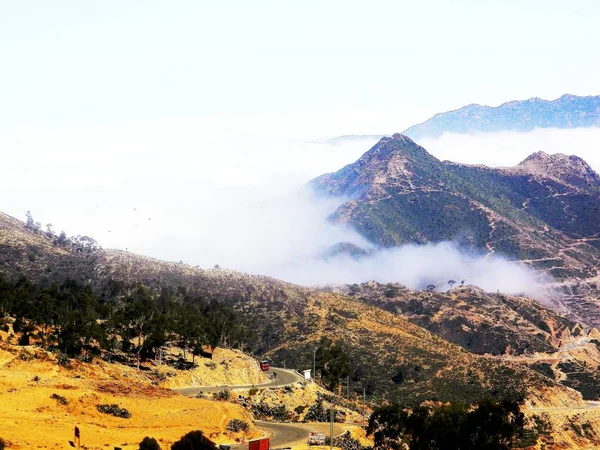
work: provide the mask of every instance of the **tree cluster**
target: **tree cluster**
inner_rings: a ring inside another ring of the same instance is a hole
[[[66,247],[80,253],[92,253],[102,249],[96,240],[88,236],[82,236],[80,235],[68,237],[64,231],[57,234],[54,230],[52,223],[47,223],[45,231],[42,228],[41,223],[34,220],[30,211],[27,211],[26,216],[25,228],[33,233],[41,235],[52,241],[55,246]]]
[[[71,357],[92,357],[104,350],[109,354],[124,352],[137,360],[138,364],[145,359],[160,357],[161,347],[167,344],[174,344],[195,356],[203,352],[202,347],[232,346],[246,338],[246,330],[233,310],[215,300],[207,301],[197,296],[189,295],[181,297],[165,292],[156,295],[141,285],[128,294],[118,297],[105,298],[95,294],[90,286],[71,280],[43,287],[33,283],[23,277],[14,282],[0,278],[0,317],[11,316],[15,318],[13,325],[14,331],[21,334],[20,343],[24,345],[35,343],[51,350],[55,349]]]
[[[207,450],[216,449],[216,444],[209,439],[199,430],[189,432],[171,446],[171,450]]]
[[[485,399],[474,405],[459,403],[452,403],[440,406],[419,406],[409,410],[395,404],[377,408],[370,417],[367,433],[374,436],[374,448],[385,450],[399,450],[407,447],[412,450],[504,450],[512,448],[514,440],[523,433],[524,416],[516,402]]]
[[[340,343],[331,341],[324,336],[320,341],[316,353],[316,368],[321,376],[321,382],[330,390],[335,390],[340,384],[340,380],[350,375],[351,369],[350,358]]]

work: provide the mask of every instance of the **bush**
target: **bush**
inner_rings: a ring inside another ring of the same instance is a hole
[[[139,446],[139,450],[161,450],[161,449],[156,439],[147,436],[140,442]]]
[[[30,337],[28,333],[24,332],[18,340],[18,345],[21,346],[29,346],[30,344]]]
[[[225,389],[224,389],[217,394],[217,399],[226,401],[230,399],[231,394],[229,390]]]
[[[50,398],[54,399],[58,402],[57,403],[62,405],[66,405],[68,404],[68,400],[64,397],[55,393],[53,393]]]
[[[252,405],[251,410],[252,412],[257,418],[262,420],[271,419],[282,422],[290,420],[291,414],[284,405],[270,406],[266,403],[261,401],[262,402]]]
[[[1,438],[0,439],[0,450],[4,450],[6,445],[5,441]]]
[[[305,411],[307,406],[305,405],[298,405],[294,410],[295,413],[299,415],[300,415]]]
[[[171,450],[214,450],[216,447],[214,443],[204,435],[202,431],[196,430],[197,431],[192,431],[183,436],[180,440],[176,442],[171,446]]]
[[[70,361],[69,357],[65,354],[63,353],[59,353],[57,357],[57,361],[60,366],[69,368],[68,367],[70,366]]]
[[[103,413],[112,415],[116,417],[123,418],[130,418],[131,414],[128,410],[124,408],[120,408],[118,405],[114,404],[110,405],[106,404],[97,405],[97,410]]]
[[[247,432],[249,429],[249,424],[246,422],[239,419],[235,419],[230,420],[226,427],[227,430],[233,432],[240,432],[238,431]]]

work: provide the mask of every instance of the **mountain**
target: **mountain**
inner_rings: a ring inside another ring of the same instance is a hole
[[[169,292],[176,296],[191,294],[226,304],[238,312],[249,332],[247,342],[239,343],[255,354],[271,356],[275,363],[300,368],[311,367],[313,350],[320,347],[325,339],[339,344],[352,362],[351,383],[355,390],[365,389],[372,398],[390,398],[409,403],[429,399],[470,401],[493,392],[500,396],[531,396],[540,399],[547,388],[578,403],[578,395],[545,376],[513,362],[506,362],[484,355],[477,355],[392,312],[342,293],[320,291],[287,283],[267,277],[248,275],[224,269],[204,270],[179,263],[170,263],[121,251],[107,250],[81,251],[80,247],[59,245],[55,239],[46,233],[28,229],[20,221],[0,214],[0,275],[16,281],[22,276],[44,285],[71,278],[91,286],[96,293],[109,302],[118,302],[142,283],[157,294]],[[528,329],[532,335],[519,338],[525,348],[553,350],[554,333],[538,338],[534,333],[544,333],[539,327]],[[578,327],[567,321],[556,326],[556,333]],[[527,327],[515,327],[513,333],[523,333]]]
[[[349,197],[330,217],[335,222],[349,224],[371,241],[383,247],[391,247],[408,243],[426,244],[431,242],[454,241],[463,247],[489,254],[499,254],[513,260],[519,260],[565,282],[574,314],[593,325],[600,324],[600,309],[595,305],[600,257],[600,179],[585,161],[575,156],[549,155],[542,152],[535,153],[515,167],[497,168],[440,161],[405,135],[396,134],[391,137],[384,137],[358,160],[336,172],[319,176],[310,185],[323,195]]]
[[[315,289],[298,286],[267,277],[250,275],[219,268],[206,270],[180,263],[173,263],[124,252],[61,242],[56,236],[29,228],[16,219],[0,214],[0,276],[26,284],[25,279],[44,285],[72,278],[88,285],[108,304],[117,304],[142,283],[158,296],[168,292],[175,299],[185,295],[216,301],[232,307],[243,321],[249,332],[245,341],[237,343],[255,355],[271,357],[274,364],[302,369],[312,367],[314,351],[333,341],[350,362],[349,385],[352,393],[362,396],[364,390],[371,405],[393,400],[409,405],[428,400],[459,400],[470,402],[485,397],[526,399],[523,406],[535,429],[527,445],[533,445],[538,438],[546,442],[548,448],[587,448],[600,442],[600,437],[580,432],[600,426],[600,414],[583,399],[600,400],[600,379],[595,371],[600,364],[600,334],[564,317],[529,299],[486,293],[471,286],[459,286],[445,293],[409,290],[399,285],[381,285],[376,283]],[[328,365],[317,350],[317,367]]]
[[[473,286],[461,285],[454,287],[449,284],[447,292],[413,291],[395,283],[382,284],[371,281],[366,283],[331,288],[334,292],[343,293],[363,303],[375,306],[400,316],[442,338],[476,354],[491,355],[502,359],[517,360],[526,364],[532,369],[581,392],[586,400],[600,397],[600,374],[597,369],[600,362],[600,333],[596,330],[587,329],[531,299],[507,295],[487,293]]]
[[[549,101],[538,98],[532,98],[522,101],[511,101],[495,107],[472,104],[453,111],[438,114],[424,122],[406,129],[403,133],[415,140],[440,137],[444,133],[452,133],[465,134],[476,132],[515,131],[530,131],[536,128],[564,128],[595,127],[600,126],[600,96],[587,96],[583,97],[567,94],[557,99]]]

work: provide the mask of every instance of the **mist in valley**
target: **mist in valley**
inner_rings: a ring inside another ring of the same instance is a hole
[[[36,221],[53,224],[56,231],[94,236],[104,248],[116,248],[207,268],[215,266],[266,275],[305,285],[356,283],[367,281],[396,282],[418,290],[432,284],[439,290],[448,290],[448,280],[476,285],[484,290],[543,297],[546,278],[525,266],[496,255],[487,256],[466,251],[450,242],[381,249],[347,226],[326,220],[346,198],[320,198],[303,186],[313,178],[355,161],[377,141],[373,139],[356,139],[332,145],[320,133],[308,136],[282,129],[275,136],[266,129],[225,122],[177,121],[120,127],[45,131],[40,129],[0,135],[0,143],[6,150],[6,175],[0,182],[5,212],[23,220],[27,209],[31,210]],[[504,166],[518,163],[536,150],[581,155],[598,171],[600,161],[595,152],[600,143],[600,129],[575,130],[535,130],[529,133],[493,133],[470,136],[444,135],[439,139],[418,142],[438,158],[460,162]],[[341,242],[350,243],[369,252],[359,259],[343,254],[326,257],[332,246]]]

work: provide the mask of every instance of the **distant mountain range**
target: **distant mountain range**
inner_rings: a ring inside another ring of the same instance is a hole
[[[408,137],[400,134],[384,137],[358,160],[335,173],[325,174],[312,181],[311,185],[323,194],[350,198],[331,215],[331,221],[349,224],[369,240],[383,247],[391,247],[403,244],[449,241],[490,254],[494,253],[529,264],[552,275],[555,279],[589,281],[593,291],[598,292],[597,272],[600,266],[600,178],[586,162],[577,156],[551,155],[537,151],[515,167],[495,168],[440,161]],[[577,299],[575,309],[591,323],[600,324],[600,307],[594,307],[592,312],[586,310],[586,296],[577,296],[577,289],[587,289],[578,284],[568,289]]]
[[[517,131],[521,132],[530,131],[536,128],[559,128],[600,127],[600,96],[578,96],[566,94],[555,100],[547,100],[536,98],[520,101],[511,101],[496,107],[484,106],[477,104],[472,104],[455,110],[437,114],[421,124],[411,126],[402,133],[414,140],[418,141],[424,138],[437,138],[446,133],[467,134],[477,132]],[[331,139],[329,143],[338,144],[352,139],[363,138],[380,138],[384,135],[371,135],[361,136],[347,135]]]

